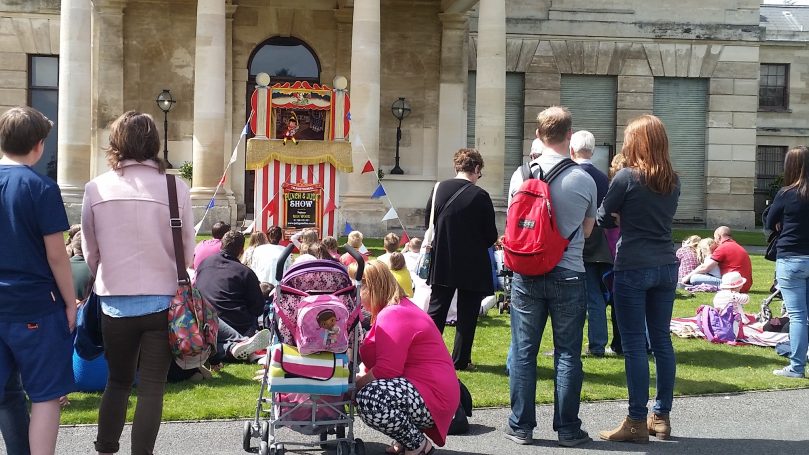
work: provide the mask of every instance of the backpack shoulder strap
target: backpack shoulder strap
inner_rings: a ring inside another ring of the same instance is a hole
[[[530,162],[522,165],[520,168],[523,181],[525,181],[534,178],[530,167]]]
[[[549,184],[557,177],[563,172],[569,168],[573,167],[578,165],[570,158],[565,158],[554,166],[546,175],[542,175],[542,172],[540,178],[544,181]]]

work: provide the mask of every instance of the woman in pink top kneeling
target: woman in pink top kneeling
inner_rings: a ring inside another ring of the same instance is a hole
[[[413,455],[432,454],[435,449],[427,436],[438,446],[443,446],[451,422],[459,403],[459,387],[453,363],[441,335],[430,317],[406,298],[400,297],[399,286],[385,263],[374,260],[366,264],[362,280],[361,297],[362,305],[372,314],[372,326],[359,350],[365,367],[357,377],[356,385],[358,390],[356,397],[358,414],[365,424],[393,438],[392,452]]]

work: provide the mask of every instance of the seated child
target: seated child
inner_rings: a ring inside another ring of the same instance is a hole
[[[714,263],[712,267],[701,273],[695,273],[692,271],[681,279],[683,283],[695,285],[702,284],[706,284],[719,287],[721,280],[721,273],[718,264]],[[713,252],[718,246],[714,239],[710,238],[705,238],[699,241],[697,252],[697,259],[701,265],[710,260]]]
[[[749,302],[749,295],[739,292],[740,288],[746,283],[746,279],[738,272],[734,271],[723,275],[721,279],[720,289],[714,297],[713,302],[715,308],[719,309],[723,308],[729,304],[733,305],[736,312],[740,314],[744,314],[742,306]]]
[[[397,251],[399,244],[400,239],[399,236],[391,232],[386,235],[383,240],[383,247],[386,252],[376,259],[382,262],[389,266],[391,265],[390,257],[392,253]]]
[[[390,265],[390,269],[396,280],[408,298],[412,298],[414,293],[414,289],[409,270],[407,270],[405,258],[402,253],[394,252],[389,255]]]
[[[327,249],[329,253],[335,261],[340,261],[340,255],[338,251],[338,243],[336,238],[332,236],[327,236],[322,239],[322,243]]]
[[[676,252],[676,256],[679,261],[678,278],[678,282],[682,282],[684,277],[692,272],[700,263],[697,257],[697,248],[701,240],[699,236],[693,235],[683,241],[681,247]]]
[[[353,231],[348,235],[347,244],[362,254],[365,261],[368,261],[370,254],[363,244],[363,234],[358,231]],[[347,252],[340,257],[340,262],[347,267],[352,263],[355,262],[354,258]]]

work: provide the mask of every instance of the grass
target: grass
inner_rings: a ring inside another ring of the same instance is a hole
[[[746,246],[765,246],[767,245],[765,236],[761,228],[753,230],[733,230],[733,238],[740,244]],[[703,238],[708,237],[713,239],[713,230],[707,229],[673,229],[673,239],[677,244],[681,243],[684,239],[692,235],[697,235]]]
[[[678,361],[675,391],[676,395],[692,395],[803,387],[805,382],[776,377],[770,371],[786,364],[786,360],[776,355],[773,349],[750,346],[713,345],[702,340],[673,338]],[[251,379],[257,368],[253,365],[229,364],[213,380],[197,384],[188,382],[168,385],[166,394],[163,418],[167,420],[198,420],[249,417],[254,411],[259,385]],[[479,324],[472,357],[478,371],[458,373],[470,390],[476,407],[505,406],[509,403],[508,377],[503,373],[510,334],[508,315],[499,315],[494,309]],[[583,358],[585,377],[582,394],[583,400],[623,399],[627,397],[623,358]],[[62,424],[96,423],[100,393],[75,393],[70,395],[72,404],[62,413]],[[749,311],[756,312],[758,303],[767,295],[775,267],[760,256],[753,256],[754,280]],[[538,358],[538,378],[536,398],[538,403],[551,403],[553,398],[553,358],[541,354]],[[674,307],[674,316],[692,316],[699,305],[710,303],[711,295],[703,294],[691,297],[679,292]],[[539,352],[545,352],[553,349],[549,323]],[[449,326],[443,335],[451,349],[455,329]],[[131,421],[134,411],[134,395],[130,402],[127,419]],[[650,361],[652,375],[655,369]]]

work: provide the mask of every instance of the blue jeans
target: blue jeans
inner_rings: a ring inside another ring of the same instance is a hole
[[[807,327],[807,315],[809,311],[809,256],[793,256],[776,259],[776,276],[790,319],[789,335],[790,347],[790,366],[793,371],[799,374],[804,374],[807,360],[807,349],[809,345],[809,327]]]
[[[559,439],[569,439],[577,437],[582,421],[578,418],[583,377],[581,352],[586,306],[585,274],[558,267],[544,276],[524,276],[514,273],[510,312],[512,337],[509,370],[510,399],[512,412],[509,418],[509,426],[514,432],[529,437],[536,426],[535,403],[537,354],[547,320],[550,315],[553,333],[555,378],[553,429],[558,432]]]
[[[29,454],[29,441],[28,437],[29,423],[29,415],[26,403],[25,393],[22,388],[19,372],[15,368],[11,373],[5,386],[4,395],[0,403],[0,428],[5,444],[8,455],[25,455]]]
[[[590,352],[596,354],[604,354],[608,339],[608,335],[606,311],[606,302],[602,288],[602,277],[609,269],[609,265],[602,263],[585,263],[586,275],[587,303],[588,341],[588,347]]]
[[[675,357],[669,330],[677,281],[678,264],[671,264],[653,267],[615,272],[615,303],[617,310],[617,321],[621,333],[625,362],[629,400],[629,418],[637,420],[645,420],[647,415],[647,404],[649,397],[649,369],[647,353],[647,335],[655,359],[656,373],[656,397],[653,410],[656,415],[667,415],[672,407],[676,365]]]
[[[721,283],[721,278],[715,276],[711,274],[695,274],[690,277],[689,281],[691,285],[707,284],[718,287]]]

